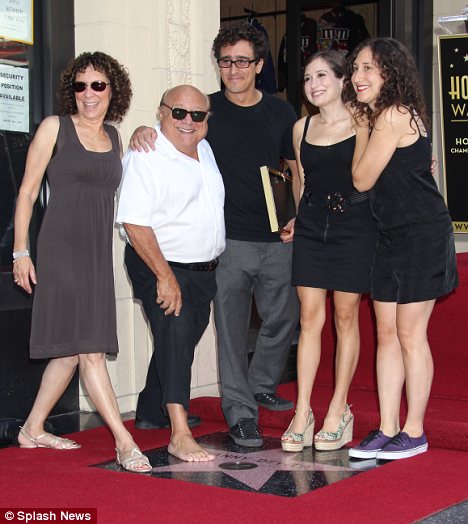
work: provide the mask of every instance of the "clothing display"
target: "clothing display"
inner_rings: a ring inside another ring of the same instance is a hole
[[[60,126],[53,155],[47,167],[47,176],[50,189],[50,197],[38,239],[37,270],[37,283],[35,291],[30,344],[32,358],[53,358],[75,355],[81,353],[118,353],[113,270],[112,249],[115,192],[120,182],[122,171],[118,133],[111,125],[103,125],[112,142],[112,149],[107,152],[87,151],[80,141],[71,116],[59,117]]]
[[[268,43],[268,49],[266,58],[261,71],[256,78],[256,88],[271,94],[275,94],[278,90],[277,88],[275,68],[270,48],[268,34],[263,25],[255,18],[251,19],[249,18],[250,23],[257,29],[263,33]]]
[[[302,15],[301,24],[301,65],[303,65],[306,59],[317,51],[317,22],[313,19]],[[285,33],[282,39],[278,54],[278,90],[283,91],[287,88],[288,80],[288,72],[287,53],[286,42],[287,38]]]
[[[376,225],[371,213],[367,193],[357,193],[352,184],[351,167],[355,144],[354,136],[329,146],[319,146],[308,143],[306,137],[311,118],[308,117],[305,124],[300,153],[305,177],[305,185],[296,220],[293,250],[293,285],[357,293],[367,293],[370,289],[370,273],[376,245]]]
[[[317,40],[317,49],[320,50],[332,49],[338,51],[346,56],[362,41],[370,36],[362,16],[342,6],[336,6],[322,15],[318,21]]]
[[[409,303],[434,299],[450,292],[458,285],[454,239],[451,219],[443,198],[431,173],[431,144],[429,138],[420,135],[417,141],[410,146],[397,148],[371,191],[371,209],[376,220],[379,233],[375,261],[372,274],[372,299],[387,302]]]

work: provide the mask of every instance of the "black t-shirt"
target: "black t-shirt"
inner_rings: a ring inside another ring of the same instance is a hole
[[[261,101],[254,106],[246,107],[239,106],[229,101],[225,96],[224,90],[211,95],[211,115],[208,124],[208,133],[206,137],[212,148],[224,182],[225,190],[225,204],[224,208],[227,238],[235,240],[267,242],[280,241],[278,233],[271,233],[259,167],[266,166],[279,170],[281,157],[294,160],[294,152],[292,142],[292,129],[297,118],[291,104],[264,92]]]

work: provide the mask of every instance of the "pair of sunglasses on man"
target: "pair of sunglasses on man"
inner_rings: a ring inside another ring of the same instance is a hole
[[[164,103],[161,103],[161,106],[164,106],[171,110],[172,117],[177,120],[182,120],[189,114],[190,114],[192,121],[198,123],[203,122],[208,114],[208,111],[198,111],[200,110],[189,111],[185,109],[175,107],[171,107]],[[90,86],[93,91],[98,92],[103,92],[110,83],[107,83],[103,81],[94,81],[90,83],[83,82],[79,81],[74,81],[71,85],[73,91],[77,93],[84,92],[86,87]]]

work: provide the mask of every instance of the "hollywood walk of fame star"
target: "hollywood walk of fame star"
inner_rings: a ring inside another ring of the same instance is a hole
[[[212,454],[216,456],[215,460],[207,462],[184,462],[178,461],[172,465],[152,468],[154,474],[165,472],[177,473],[182,472],[221,472],[256,490],[260,490],[265,483],[278,471],[298,472],[313,471],[340,471],[353,472],[351,468],[300,460],[301,453],[287,454],[280,449],[273,449],[264,451],[241,453],[203,447]],[[238,464],[240,468],[242,463],[247,463],[257,466],[250,469],[225,469],[219,466],[227,463]]]

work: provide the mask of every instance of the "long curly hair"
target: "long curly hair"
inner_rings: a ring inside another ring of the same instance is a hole
[[[405,108],[410,110],[414,124],[416,115],[421,119],[428,132],[430,128],[430,121],[428,116],[420,79],[416,64],[410,52],[401,42],[391,38],[375,38],[364,41],[357,46],[348,57],[346,63],[346,77],[344,85],[344,99],[357,109],[355,116],[358,120],[360,115],[367,114],[371,127],[373,127],[378,116],[388,107],[395,106],[401,109]],[[378,67],[383,83],[374,105],[374,110],[370,109],[367,104],[358,102],[356,94],[351,82],[353,71],[354,63],[359,52],[368,47],[371,52],[374,64]]]
[[[70,62],[62,73],[57,93],[57,98],[61,107],[63,115],[77,114],[77,108],[75,94],[71,86],[75,79],[77,74],[85,72],[86,68],[90,66],[95,70],[107,76],[111,84],[112,95],[108,109],[104,120],[120,123],[129,108],[132,95],[131,83],[126,69],[113,58],[105,53],[99,52],[84,52]]]
[[[214,40],[212,48],[216,60],[219,60],[221,47],[232,46],[243,40],[248,41],[251,45],[253,49],[256,61],[261,59],[265,60],[267,56],[268,46],[265,35],[247,22],[242,23],[221,29]]]

